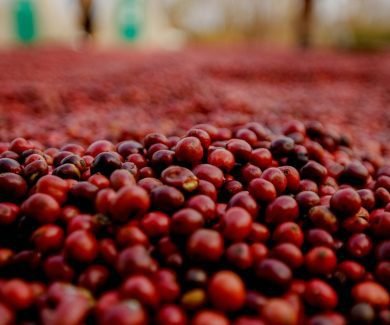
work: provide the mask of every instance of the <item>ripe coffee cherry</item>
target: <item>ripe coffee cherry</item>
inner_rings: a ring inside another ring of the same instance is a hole
[[[382,309],[388,307],[390,303],[390,297],[388,291],[382,286],[375,282],[370,281],[366,281],[355,285],[352,289],[351,293],[354,300],[359,303],[362,302],[369,304],[374,307]]]
[[[102,152],[96,156],[92,164],[91,168],[91,172],[92,174],[99,173],[103,174],[105,176],[110,176],[113,171],[117,169],[120,169],[122,164],[119,158],[115,153],[107,152]]]
[[[202,144],[198,138],[191,136],[190,137],[186,137],[182,139],[176,144],[175,149],[175,156],[178,161],[185,163],[191,164],[195,164],[201,161],[203,157],[203,151]]]
[[[349,260],[345,260],[338,265],[337,270],[337,275],[348,280],[355,282],[362,280],[366,272],[365,268],[357,262]]]
[[[277,194],[274,185],[270,182],[264,179],[259,178],[255,178],[257,179],[254,179],[250,182],[248,190],[251,195],[256,201],[263,202],[269,202],[273,201],[276,197]]]
[[[286,242],[291,243],[297,246],[298,247],[302,246],[304,240],[304,236],[302,231],[298,224],[297,224],[293,222],[285,222],[280,224],[275,228],[272,239],[277,243],[282,243]]]
[[[108,308],[103,313],[101,321],[100,319],[100,324],[104,325],[117,324],[147,324],[147,315],[143,309],[140,303],[136,300],[125,300],[112,306]]]
[[[69,163],[67,163],[59,166],[53,170],[53,175],[63,179],[67,179],[80,180],[81,176],[80,170],[74,165]]]
[[[140,225],[142,229],[148,237],[159,237],[167,235],[169,231],[170,222],[170,218],[165,214],[161,212],[151,212],[147,214],[142,218]]]
[[[19,162],[13,159],[9,158],[1,158],[0,161],[0,174],[4,173],[8,173],[21,174],[23,170],[21,164],[20,166]]]
[[[227,318],[222,314],[217,312],[205,310],[202,310],[196,314],[192,320],[192,324],[195,325],[205,325],[209,324],[218,325],[229,325],[229,322]]]
[[[270,223],[274,223],[278,224],[283,222],[295,220],[299,214],[299,210],[298,205],[294,198],[287,196],[279,196],[268,205],[266,211],[266,222]]]
[[[183,310],[179,307],[175,305],[165,305],[159,310],[157,315],[156,318],[156,323],[159,325],[177,325],[186,324],[187,322],[187,318]]]
[[[24,202],[22,207],[22,211],[26,216],[35,220],[41,224],[52,223],[57,220],[61,212],[60,206],[56,200],[52,197],[46,194],[36,193],[31,196]]]
[[[44,225],[37,229],[32,235],[32,240],[35,246],[39,251],[43,252],[54,251],[60,249],[63,243],[64,238],[64,234],[63,229],[55,225]]]
[[[282,166],[278,168],[284,173],[284,174],[287,180],[287,184],[286,191],[291,193],[295,193],[299,190],[300,184],[300,177],[299,173],[294,167],[290,166]]]
[[[283,299],[273,298],[266,302],[261,309],[261,313],[262,317],[267,324],[274,325],[281,324],[292,325],[297,324],[298,316],[296,311],[290,303]]]
[[[250,157],[250,161],[253,165],[257,166],[263,170],[264,170],[272,166],[272,155],[270,151],[268,149],[264,148],[259,148],[254,150],[253,150]]]
[[[81,262],[88,263],[92,261],[96,258],[98,251],[98,246],[97,242],[95,238],[92,234],[87,231],[83,230],[78,230],[73,232],[66,238],[65,245],[65,251],[68,258]]]
[[[298,204],[300,209],[303,211],[307,211],[311,209],[311,208],[320,204],[320,199],[318,195],[314,192],[310,191],[302,191],[297,194],[295,198]]]
[[[234,207],[227,210],[227,211],[222,218],[221,222],[222,232],[225,238],[234,241],[238,241],[242,240],[247,237],[251,230],[252,224],[252,217],[247,211],[242,208],[238,207]]]
[[[348,188],[344,188],[346,189],[341,189],[336,192],[332,197],[330,201],[330,206],[332,210],[336,212],[339,216],[344,217],[350,216],[358,212],[361,207],[361,200],[359,194],[355,190]]]
[[[59,204],[63,204],[67,198],[68,186],[67,182],[59,177],[52,175],[46,175],[39,179],[36,185],[36,189],[38,193],[42,193],[47,194],[51,196],[55,199],[56,199]]]
[[[182,193],[174,187],[170,186],[162,185],[164,186],[159,186],[154,188],[151,192],[151,201],[152,205],[155,209],[164,211],[165,212],[170,212],[174,211],[178,209],[183,205],[184,201],[184,197]],[[146,201],[147,196],[145,196]]]
[[[250,194],[246,191],[242,191],[234,195],[229,201],[228,208],[235,207],[240,207],[246,210],[252,217],[252,218],[256,218],[258,213],[259,208],[256,202]]]
[[[218,261],[223,254],[224,243],[222,238],[220,234],[216,231],[208,229],[199,229],[192,234],[188,240],[187,245],[187,252],[191,258],[207,261],[213,262]]]
[[[216,206],[214,201],[209,197],[205,195],[196,195],[187,201],[186,207],[196,210],[201,213],[205,221],[210,221],[214,219],[215,218],[216,210]]]
[[[17,204],[9,203],[0,203],[0,225],[8,225],[14,223],[19,215],[20,209]]]
[[[0,176],[0,201],[6,201],[8,200],[12,202],[20,199],[24,197],[27,191],[27,184],[25,180],[19,175],[12,173],[2,173]]]
[[[266,180],[272,183],[274,186],[278,194],[281,194],[286,190],[287,186],[287,179],[283,172],[279,169],[274,167],[267,168],[269,169],[264,170],[261,176],[261,178]]]
[[[337,306],[338,302],[338,298],[337,294],[332,287],[323,281],[318,279],[314,279],[309,281],[306,285],[304,296],[305,299],[308,304],[317,308],[325,310],[329,310],[333,309]]]
[[[3,301],[6,301],[9,306],[15,310],[19,310],[28,308],[32,304],[34,300],[33,292],[30,286],[25,282],[19,279],[13,279],[5,282],[1,287],[0,292],[0,296]]]
[[[294,148],[294,140],[288,137],[282,136],[281,136],[271,142],[270,151],[271,151],[273,156],[279,158],[288,156],[293,150]]]
[[[318,183],[322,183],[327,175],[327,169],[322,165],[314,161],[310,161],[302,167],[300,173],[301,173],[301,177],[305,179],[309,179],[314,181]]]
[[[365,185],[369,176],[369,173],[367,169],[362,163],[358,162],[353,162],[349,164],[348,164],[341,173],[339,177],[339,182],[343,183],[360,186]]]
[[[252,252],[249,246],[245,243],[234,243],[227,248],[226,253],[226,258],[230,264],[231,263],[234,266],[240,269],[245,269],[249,268],[252,264],[253,263],[253,259]]]
[[[332,273],[335,269],[337,265],[337,259],[335,254],[330,248],[322,246],[318,246],[313,248],[306,254],[305,259],[305,263],[306,267],[310,273],[317,274],[322,274],[326,275]]]
[[[363,233],[359,233],[351,236],[348,240],[347,245],[347,249],[350,254],[355,257],[360,257],[367,256],[371,251],[372,247],[372,243],[371,239],[365,234]]]
[[[266,258],[255,265],[255,273],[262,281],[266,281],[273,284],[284,287],[288,285],[292,278],[292,273],[289,267],[284,263],[276,259]]]
[[[329,208],[323,205],[319,205],[314,207],[310,209],[308,215],[312,223],[317,227],[325,230],[331,233],[332,233],[336,232],[339,226],[338,221],[336,217]]]
[[[240,139],[232,139],[231,141],[230,139],[226,145],[226,149],[231,152],[234,156],[236,161],[242,162],[246,162],[250,159],[252,150],[251,146],[245,141]]]
[[[218,189],[222,186],[225,179],[222,171],[218,167],[208,164],[199,164],[201,165],[197,165],[193,170],[193,172],[200,180],[205,180],[211,183]]]
[[[235,160],[234,156],[231,152],[227,150],[222,148],[218,148],[218,149],[212,151],[208,156],[208,163],[215,166],[219,168],[225,172],[227,172],[231,171],[235,164]]]
[[[170,228],[171,232],[176,234],[185,235],[189,235],[202,227],[204,223],[204,219],[201,213],[196,210],[189,208],[185,208],[178,211],[172,216]]]
[[[280,260],[287,264],[291,269],[295,269],[299,267],[303,264],[303,256],[301,250],[296,246],[290,243],[283,243],[274,247],[271,252],[270,255],[272,257]]]
[[[186,136],[198,138],[202,145],[203,149],[207,149],[210,146],[211,142],[211,138],[208,132],[202,129],[198,128],[192,128],[187,132]]]
[[[111,214],[114,220],[120,222],[124,222],[131,218],[137,217],[142,215],[149,209],[150,205],[150,201],[149,196],[146,191],[142,188],[138,186],[134,185],[129,185],[121,188],[114,199],[113,203],[110,209]]]
[[[107,268],[101,265],[91,265],[81,274],[78,280],[78,285],[85,288],[94,293],[95,293],[101,289],[105,285],[107,281],[109,276],[109,272]]]
[[[375,319],[375,311],[372,306],[366,303],[360,303],[358,304],[357,304],[351,309],[350,316],[352,323],[357,324],[372,324]]]
[[[190,192],[194,191],[199,185],[199,181],[197,177],[188,169],[183,167],[177,166],[170,166],[164,170],[161,174],[161,180],[167,185],[171,186]]]
[[[144,246],[140,245],[134,245],[124,250],[119,254],[117,262],[117,269],[120,274],[124,276],[140,273],[141,274],[147,274],[154,271],[156,268],[156,264],[154,260],[150,256],[150,255]]]
[[[241,279],[238,275],[230,271],[220,271],[214,275],[211,279],[208,287],[208,291],[211,302],[216,308],[222,311],[232,311],[239,310],[243,305],[245,301],[245,288],[244,284]],[[226,299],[227,296],[230,299]]]
[[[141,275],[135,275],[128,278],[123,284],[120,291],[121,297],[125,299],[135,299],[144,305],[152,307],[156,307],[159,301],[159,295],[157,290],[155,286],[150,279],[145,276]]]

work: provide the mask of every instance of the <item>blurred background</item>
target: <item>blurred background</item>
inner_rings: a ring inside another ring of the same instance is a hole
[[[353,49],[379,49],[390,46],[390,0],[239,0],[49,0],[0,0],[0,47],[10,47],[20,44],[43,44],[52,43],[76,46],[87,40],[92,44],[100,46],[114,46],[126,44],[172,48],[177,48],[189,43],[202,43],[257,42],[281,46],[339,47]]]

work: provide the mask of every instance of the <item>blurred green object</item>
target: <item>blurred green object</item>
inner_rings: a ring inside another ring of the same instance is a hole
[[[142,32],[145,15],[145,4],[144,0],[120,0],[117,10],[117,21],[118,23],[120,36],[125,40],[131,42],[137,41]]]
[[[30,43],[34,41],[37,35],[36,26],[36,12],[34,3],[30,0],[16,0],[13,10],[14,19],[14,24],[16,36],[20,42],[26,43]]]

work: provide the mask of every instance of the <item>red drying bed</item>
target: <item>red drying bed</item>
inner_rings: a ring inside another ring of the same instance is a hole
[[[87,50],[76,51],[49,49],[36,49],[16,50],[0,54],[0,141],[6,141],[19,136],[40,140],[49,145],[59,145],[69,142],[89,143],[97,139],[121,140],[130,136],[138,138],[151,131],[162,131],[166,134],[177,134],[198,122],[211,122],[220,126],[229,126],[250,121],[260,121],[276,127],[291,116],[304,120],[314,119],[340,128],[354,137],[356,142],[374,152],[389,155],[390,92],[390,53],[362,54],[264,50],[249,47],[232,49],[194,49],[176,53],[102,52]]]
[[[390,196],[389,133],[390,67],[389,54],[341,54],[306,52],[280,52],[239,48],[228,50],[194,49],[178,53],[104,52],[49,50],[21,50],[0,54],[0,325],[26,324],[107,325],[249,325],[390,324]]]

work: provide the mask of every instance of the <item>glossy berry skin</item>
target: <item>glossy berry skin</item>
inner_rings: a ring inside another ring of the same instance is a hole
[[[227,210],[227,211],[222,218],[222,232],[225,238],[234,241],[238,241],[242,240],[247,237],[251,230],[252,224],[252,217],[247,211],[242,208],[238,207],[234,207]]]
[[[35,220],[41,224],[52,223],[57,220],[61,212],[60,206],[56,200],[52,197],[46,194],[40,193],[36,193],[31,196],[24,202],[22,207],[22,211],[26,216]]]
[[[244,303],[245,299],[245,288],[244,284],[238,275],[233,272],[229,271],[220,271],[213,275],[208,286],[208,291],[211,302],[216,308],[222,311],[232,311],[239,310]],[[227,296],[230,299],[226,299]]]
[[[139,216],[143,214],[149,209],[150,205],[150,200],[148,195],[146,191],[142,188],[138,186],[134,185],[133,186],[129,185],[121,188],[118,192],[115,198],[112,206],[110,210],[112,216],[116,221],[123,222],[127,221],[129,218],[133,218]]]
[[[157,315],[156,318],[156,323],[159,325],[183,325],[187,323],[187,317],[184,312],[181,308],[175,305],[165,305],[159,310]]]
[[[187,201],[186,206],[188,208],[194,209],[195,210],[201,213],[205,221],[209,221],[214,219],[215,218],[216,210],[216,206],[214,201],[209,197],[205,195],[195,195]]]
[[[238,139],[232,139],[231,141],[230,139],[226,145],[226,149],[232,153],[237,161],[244,162],[248,161],[250,158],[252,150],[251,146],[244,140]]]
[[[119,158],[116,154],[109,152],[102,152],[96,156],[92,164],[91,169],[91,174],[100,173],[106,176],[110,176],[113,171],[120,168],[122,164]]]
[[[168,234],[169,232],[170,222],[170,218],[166,214],[159,212],[151,212],[143,216],[140,224],[141,228],[145,233],[148,237],[161,237]]]
[[[224,175],[221,169],[213,165],[209,164],[199,164],[193,169],[193,173],[201,180],[205,180],[213,184],[217,189],[221,188],[225,180]]]
[[[219,168],[225,172],[227,172],[231,171],[235,164],[235,159],[233,154],[229,151],[225,149],[221,148],[214,150],[209,154],[208,159],[208,163],[215,166]]]
[[[276,259],[266,258],[255,265],[255,272],[258,278],[263,281],[267,281],[275,285],[283,287],[288,285],[292,278],[292,273],[289,267],[284,263]]]
[[[282,166],[278,168],[284,173],[284,174],[287,180],[287,184],[286,191],[290,193],[294,193],[298,192],[300,185],[300,175],[298,171],[298,170],[291,166]]]
[[[211,262],[218,261],[223,254],[224,243],[221,235],[217,232],[213,230],[207,229],[199,229],[192,234],[189,238],[187,244],[187,252],[190,257],[205,261],[209,261]]]
[[[344,278],[350,281],[355,282],[362,280],[365,275],[366,271],[363,265],[351,260],[346,260],[338,264],[337,270],[336,272]]]
[[[182,193],[174,187],[170,186],[162,185],[164,186],[159,186],[154,188],[151,192],[151,203],[153,207],[157,210],[161,210],[164,212],[171,212],[175,211],[181,207],[184,203],[184,197]],[[148,200],[148,196],[143,196],[145,199],[145,201]]]
[[[185,191],[192,192],[198,187],[199,181],[196,176],[192,172],[192,171],[186,168],[179,166],[171,166],[163,170],[161,174],[161,180],[167,185],[172,186]]]
[[[310,273],[315,274],[322,274],[326,275],[332,273],[335,269],[337,265],[337,259],[335,253],[330,248],[322,246],[318,246],[313,248],[306,254],[305,259],[305,263],[306,267]]]
[[[73,269],[65,260],[63,256],[59,255],[52,255],[45,260],[43,266],[44,272],[47,278],[53,281],[71,282],[74,277],[75,273]]]
[[[64,239],[64,234],[63,229],[55,225],[44,225],[37,229],[32,235],[32,240],[35,246],[39,251],[44,252],[54,251],[59,249],[62,247]]]
[[[178,211],[173,215],[171,220],[170,231],[173,233],[183,235],[189,235],[202,227],[204,223],[204,219],[201,213],[196,210],[189,208],[185,208]]]
[[[298,316],[296,311],[290,303],[283,299],[273,298],[266,302],[264,306],[261,309],[261,314],[262,318],[266,323],[264,324],[277,325],[284,324],[288,325],[292,325],[297,324]]]
[[[92,234],[87,231],[83,230],[78,230],[73,232],[66,238],[65,243],[65,251],[68,258],[75,260],[79,262],[88,263],[92,261],[96,258],[98,251],[98,246],[97,242],[95,238]]]
[[[26,181],[19,175],[12,173],[2,173],[0,176],[0,200],[3,201],[12,201],[10,202],[16,201],[24,197],[27,192],[28,187]]]
[[[239,268],[240,269],[246,269],[250,267],[253,263],[253,256],[252,251],[248,244],[244,243],[240,242],[242,243],[235,243],[229,246],[226,250],[226,257],[227,261],[235,267]]]
[[[270,256],[274,258],[278,259],[287,264],[291,269],[295,269],[299,267],[303,264],[304,260],[301,250],[296,246],[290,243],[283,243],[274,247],[270,253]]]
[[[229,322],[227,318],[221,313],[220,313],[213,311],[204,310],[197,313],[192,320],[192,325],[206,325],[210,324],[217,325],[229,325]]]
[[[43,193],[51,196],[55,199],[56,199],[59,204],[63,204],[67,198],[68,186],[68,185],[65,180],[64,180],[59,177],[52,175],[46,175],[39,179],[36,185],[36,189],[38,193]]]
[[[16,221],[20,211],[20,209],[18,205],[11,203],[0,203],[0,225],[8,225],[13,223]]]
[[[274,167],[270,167],[263,171],[261,178],[266,180],[272,183],[274,186],[276,190],[279,195],[285,192],[285,191],[287,187],[287,179],[283,172],[279,169]]]
[[[359,195],[354,189],[344,188],[346,189],[341,189],[336,192],[332,197],[330,203],[330,208],[334,211],[340,216],[345,218],[346,217],[354,214],[358,212],[361,207],[361,200]]]
[[[100,325],[107,325],[114,324],[123,325],[127,324],[138,325],[142,325],[147,323],[147,315],[144,310],[140,303],[135,300],[125,300],[109,308],[104,312],[100,321]]]
[[[299,208],[297,202],[292,197],[288,196],[279,196],[267,206],[266,211],[266,222],[279,224],[285,222],[294,220],[298,217],[299,213]]]
[[[356,302],[363,302],[367,303],[376,308],[383,309],[388,307],[390,303],[390,299],[388,291],[384,287],[379,284],[375,282],[369,281],[364,281],[357,284],[353,287],[351,291],[352,297]]]
[[[194,164],[200,162],[203,157],[203,149],[202,144],[198,138],[192,136],[186,137],[182,139],[176,144],[175,149],[175,156],[178,161],[189,164]]]
[[[156,288],[150,279],[145,276],[141,275],[135,275],[128,278],[123,284],[121,288],[120,293],[122,299],[134,299],[138,300],[141,304],[152,307],[156,307],[159,301],[159,296],[158,292]]]
[[[265,179],[257,178],[255,179],[254,179],[250,182],[248,190],[251,195],[256,201],[265,202],[269,202],[273,201],[276,197],[277,195],[276,190],[273,184]]]
[[[123,276],[139,273],[143,274],[147,274],[155,270],[156,265],[148,252],[144,246],[138,244],[125,249],[119,254],[116,267],[119,273]]]
[[[6,301],[9,306],[16,310],[19,310],[27,308],[33,303],[34,298],[32,290],[30,286],[25,282],[21,280],[17,279],[13,279],[5,282],[1,287],[0,292],[0,296],[3,301]]]
[[[338,298],[337,294],[332,287],[323,281],[318,279],[314,279],[309,281],[306,285],[304,296],[305,300],[308,304],[317,308],[325,310],[329,310],[333,309],[337,306],[338,302]]]
[[[327,171],[325,167],[315,161],[310,161],[302,167],[300,171],[302,178],[306,179],[310,179],[318,183],[320,183],[324,180],[327,175]]]
[[[286,242],[291,243],[297,246],[298,247],[302,246],[304,239],[304,235],[299,225],[293,222],[286,222],[279,224],[275,229],[272,236],[273,240],[277,243],[284,243]]]
[[[101,265],[92,265],[87,268],[80,276],[78,280],[78,285],[85,288],[94,293],[95,293],[102,289],[106,283],[110,275],[109,270],[105,267]]]
[[[235,207],[240,207],[246,210],[252,217],[254,219],[257,217],[258,213],[259,207],[257,203],[251,195],[247,191],[243,191],[236,194],[230,199],[228,204],[228,208]]]
[[[353,256],[358,258],[366,256],[371,252],[372,248],[372,242],[371,240],[366,234],[362,233],[358,233],[353,235],[348,239],[347,244],[347,249],[349,253]]]
[[[250,157],[250,162],[256,166],[257,166],[263,170],[267,169],[267,168],[271,167],[272,163],[272,155],[270,151],[268,149],[264,148],[259,148],[253,150]]]

